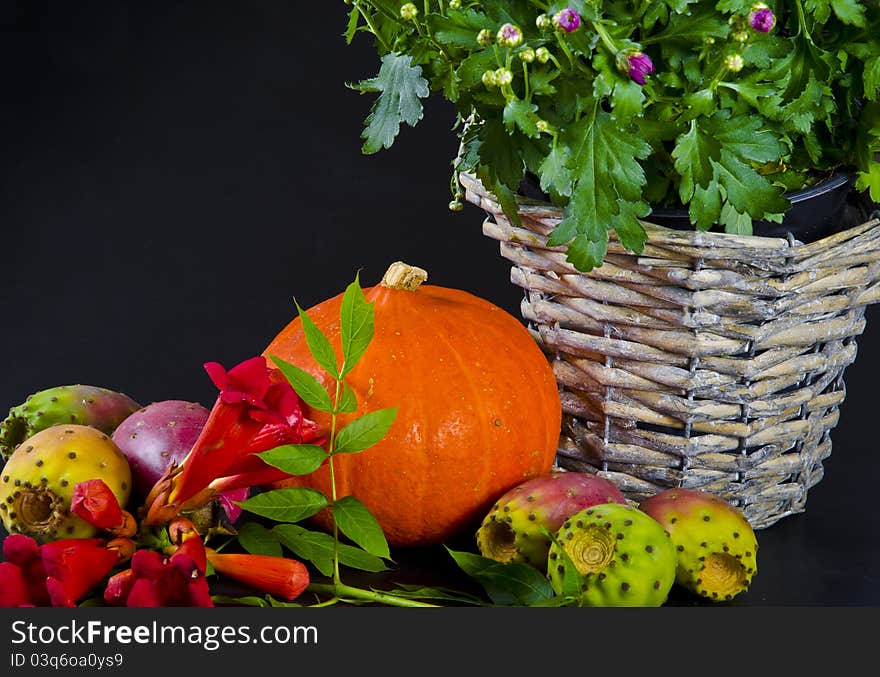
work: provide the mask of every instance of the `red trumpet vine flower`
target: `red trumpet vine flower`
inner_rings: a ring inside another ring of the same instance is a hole
[[[40,547],[41,556],[46,575],[45,583],[52,605],[58,607],[73,607],[101,582],[120,560],[120,556],[117,550],[106,548],[100,539],[64,539],[47,543]]]
[[[106,603],[116,606],[141,607],[173,607],[181,606],[212,607],[213,603],[205,576],[207,565],[206,551],[200,536],[192,522],[184,518],[177,518],[169,524],[167,530],[169,538],[175,545],[171,547],[169,553],[161,553],[151,550],[138,550],[131,556],[131,567],[111,577],[104,593]]]
[[[117,606],[157,608],[162,607],[212,607],[213,603],[203,571],[189,554],[181,552],[168,556],[153,550],[137,550],[131,558],[131,567],[111,577],[104,592],[104,601],[111,605]]]
[[[71,512],[95,527],[105,530],[116,536],[124,537],[133,536],[137,529],[137,525],[133,516],[121,508],[116,497],[104,481],[100,479],[92,479],[77,484],[74,489],[71,501]]]
[[[100,539],[67,539],[52,541],[40,546],[30,537],[19,534],[14,534],[6,537],[3,543],[3,550],[6,561],[0,564],[0,606],[40,606],[73,607],[98,585],[121,559],[120,550],[107,548]]]
[[[217,572],[255,589],[289,601],[295,600],[306,588],[310,581],[308,570],[301,562],[287,558],[271,556],[231,553],[219,553],[207,548],[207,559]]]
[[[254,455],[281,445],[316,441],[320,434],[315,423],[304,418],[300,398],[279,371],[269,368],[263,355],[248,359],[227,372],[220,364],[213,362],[204,365],[209,376],[220,391],[204,426],[192,449],[177,468],[173,469],[155,485],[146,500],[147,512],[145,524],[154,525],[166,523],[182,511],[203,505],[219,493],[276,481],[288,476],[281,471],[266,465]]]

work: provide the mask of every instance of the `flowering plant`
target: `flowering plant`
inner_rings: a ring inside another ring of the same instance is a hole
[[[461,147],[454,164],[452,209],[462,208],[458,172],[474,173],[497,198],[509,218],[518,223],[516,193],[529,177],[553,203],[565,208],[548,244],[567,247],[569,262],[584,271],[602,263],[611,230],[628,250],[640,252],[647,236],[640,221],[658,207],[685,207],[693,226],[705,230],[716,226],[730,233],[751,234],[754,220],[781,222],[791,205],[786,195],[839,171],[853,175],[856,188],[880,202],[880,5],[852,0],[720,0],[716,2],[625,0],[444,0],[416,3],[393,0],[346,0],[351,6],[346,37],[350,45],[359,32],[369,32],[382,59],[378,76],[352,86],[378,95],[363,132],[365,154],[392,146],[402,123],[414,125],[423,117],[422,99],[438,94],[454,104]]]

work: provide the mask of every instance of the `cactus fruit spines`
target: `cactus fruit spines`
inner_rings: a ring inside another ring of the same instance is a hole
[[[615,484],[606,479],[586,473],[562,471],[554,471],[548,475],[528,480],[512,488],[498,499],[479,527],[476,536],[478,548],[483,556],[504,563],[517,562],[531,565],[543,572],[546,570],[550,541],[544,530],[555,533],[568,516],[584,508],[603,503],[626,503],[625,497]]]
[[[555,535],[548,558],[548,576],[555,592],[560,595],[566,594],[566,566],[574,566],[578,585],[578,605],[583,606],[631,606],[658,607],[664,604],[675,580],[676,554],[672,541],[662,526],[642,511],[632,506],[613,503],[599,505],[583,510],[569,517]]]
[[[142,406],[125,394],[97,386],[77,384],[51,387],[29,395],[24,402],[11,408],[6,419],[0,422],[0,456],[7,458],[19,444],[34,434],[56,424],[75,424],[91,426],[109,435],[122,421]]]
[[[17,447],[0,472],[0,519],[9,533],[23,533],[43,542],[65,538],[89,538],[96,535],[97,529],[70,512],[71,499],[76,484],[91,479],[102,479],[109,487],[121,506],[125,506],[130,495],[131,485],[131,472],[124,455],[106,434],[92,427],[72,424],[53,426],[34,434]]]
[[[667,489],[641,502],[640,508],[664,526],[676,548],[677,560],[676,583],[696,594],[713,601],[727,601],[747,590],[757,570],[757,540],[753,529],[741,511],[718,495],[687,489]]]

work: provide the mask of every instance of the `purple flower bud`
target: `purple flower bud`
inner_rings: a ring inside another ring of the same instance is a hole
[[[505,47],[516,47],[522,42],[523,36],[522,31],[516,26],[509,23],[505,23],[498,32],[497,36],[497,40],[499,44]]]
[[[579,27],[582,20],[574,8],[567,8],[559,11],[554,15],[553,19],[555,26],[566,33],[570,33],[576,31]]]
[[[618,69],[627,75],[632,80],[640,85],[645,85],[646,81],[645,76],[655,72],[654,64],[648,55],[639,51],[622,52],[618,57],[617,61]]]
[[[758,3],[753,8],[748,17],[751,28],[759,32],[766,33],[773,29],[776,23],[776,18],[772,10],[762,3]]]

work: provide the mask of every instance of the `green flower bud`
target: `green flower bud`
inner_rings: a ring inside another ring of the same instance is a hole
[[[529,47],[527,47],[519,53],[519,57],[523,62],[527,63],[531,63],[535,60],[536,56],[535,50]]]
[[[544,64],[548,62],[550,58],[550,53],[548,49],[542,46],[535,51],[535,55],[536,59],[539,63]]]
[[[494,37],[492,32],[488,29],[482,29],[477,35],[476,40],[479,45],[484,47],[488,47],[494,43]]]
[[[461,201],[457,200],[452,200],[448,206],[449,210],[454,212],[458,212],[462,211],[464,205]]]
[[[419,12],[417,7],[413,3],[409,2],[401,6],[400,10],[400,14],[401,18],[407,21],[412,21],[417,17]]]
[[[496,72],[492,70],[484,72],[481,79],[484,85],[488,87],[493,87],[498,85],[496,74]]]
[[[731,72],[736,73],[742,70],[744,63],[743,57],[739,54],[730,54],[725,59],[725,65],[727,69]]]
[[[541,133],[548,133],[551,131],[551,127],[549,123],[545,120],[541,119],[536,122],[536,126],[537,130]]]
[[[553,26],[553,18],[549,15],[543,14],[536,17],[536,25],[539,30],[545,31],[550,30]]]
[[[449,0],[448,5],[448,9],[452,10],[456,10],[460,9],[461,5],[461,4],[460,0]]]
[[[500,68],[495,71],[495,77],[496,81],[499,86],[509,85],[513,79],[513,74],[509,69],[505,68]]]
[[[750,37],[749,31],[742,30],[741,31],[737,31],[732,34],[733,40],[740,43],[744,43],[748,41]]]

